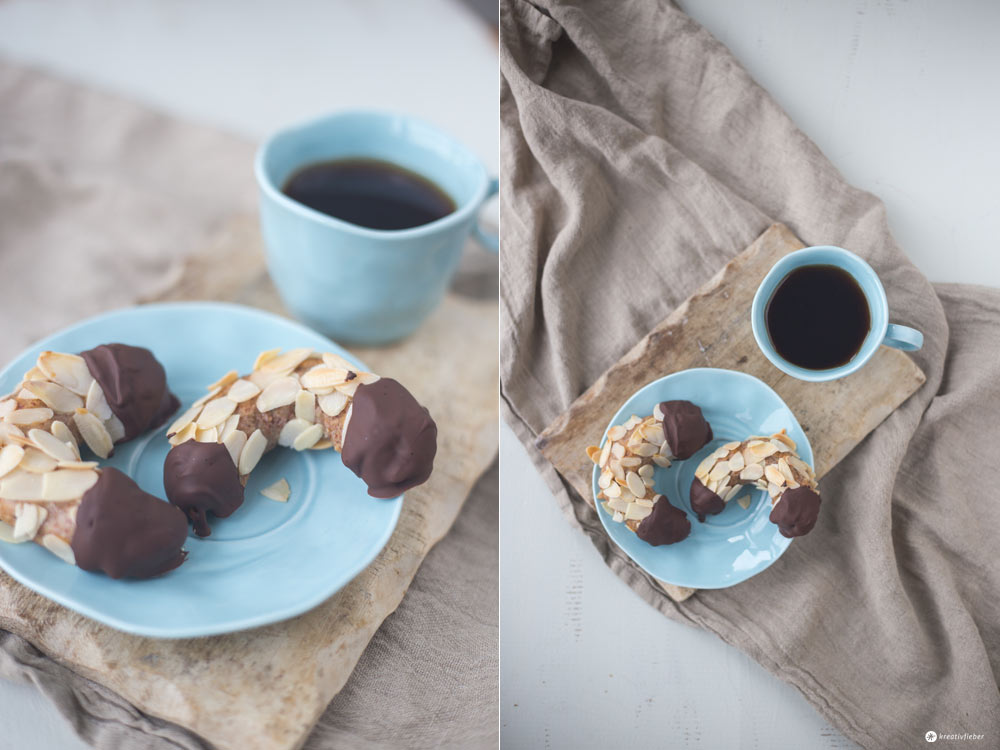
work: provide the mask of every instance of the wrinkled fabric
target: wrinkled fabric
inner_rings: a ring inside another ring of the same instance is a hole
[[[35,71],[0,61],[0,294],[5,303],[4,325],[0,327],[0,361],[8,361],[37,339],[85,317],[158,294],[176,283],[185,257],[205,248],[233,215],[254,211],[256,190],[252,174],[253,145],[224,133],[171,118],[129,102]],[[398,609],[379,628],[344,688],[325,711],[303,748],[310,750],[399,748],[490,748],[497,744],[498,665],[497,474],[495,465],[474,487],[450,533],[429,552]],[[68,720],[76,733],[98,750],[211,750],[206,742],[180,726],[148,716],[114,692],[71,671],[15,635],[0,631],[0,677],[34,682]],[[462,282],[481,288],[483,279],[470,274]]]
[[[868,748],[909,748],[924,742],[924,732],[985,734],[985,745],[1000,742],[1000,699],[996,678],[1000,653],[1000,568],[993,550],[1000,513],[988,468],[1000,463],[1000,351],[1000,291],[977,287],[931,285],[907,258],[888,230],[885,207],[875,196],[852,187],[721,44],[675,6],[652,0],[622,0],[613,3],[504,0],[501,4],[501,218],[504,252],[501,274],[501,388],[505,414],[572,522],[588,535],[608,565],[644,599],[666,615],[712,631],[799,689],[818,711],[854,741]],[[534,438],[655,325],[775,221],[786,223],[805,244],[833,244],[852,249],[875,267],[886,287],[893,320],[923,330],[925,346],[913,355],[928,381],[822,480],[823,509],[814,532],[799,539],[766,572],[730,589],[701,592],[676,604],[609,541],[591,507],[567,485],[533,447]]]

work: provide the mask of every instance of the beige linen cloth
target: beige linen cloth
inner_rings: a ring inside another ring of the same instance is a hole
[[[582,3],[501,1],[502,224],[504,252],[501,274],[501,386],[506,418],[525,443],[571,521],[588,535],[609,566],[648,602],[668,616],[710,630],[798,688],[817,710],[853,740],[870,749],[923,747],[925,732],[982,734],[981,747],[1000,747],[1000,621],[999,505],[994,467],[1000,465],[1000,291],[980,287],[930,284],[907,259],[890,234],[882,202],[848,183],[724,47],[674,5],[654,0]],[[536,435],[668,313],[774,221],[785,222],[806,244],[837,244],[871,261],[885,283],[894,320],[923,330],[926,344],[915,356],[928,381],[822,481],[823,505],[818,526],[765,572],[729,590],[701,591],[681,605],[670,600],[608,540],[591,508],[570,490],[531,445]]]
[[[123,100],[0,61],[0,296],[3,300],[4,325],[0,326],[0,361],[6,362],[38,338],[98,312],[130,304],[170,287],[178,279],[184,255],[203,247],[233,214],[253,210],[256,192],[252,174],[253,146],[233,136],[169,118]],[[336,748],[483,748],[496,746],[497,676],[497,476],[495,467],[479,481],[450,533],[427,556],[398,610],[382,624],[341,693],[333,700],[304,747],[308,750]],[[82,738],[101,750],[201,750],[209,745],[182,728],[145,715],[113,692],[71,672],[16,636],[0,631],[0,677],[32,681],[50,698]]]

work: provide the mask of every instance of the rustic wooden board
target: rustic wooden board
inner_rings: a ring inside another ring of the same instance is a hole
[[[904,353],[883,346],[866,366],[842,380],[812,384],[786,375],[771,364],[755,345],[750,322],[751,302],[760,282],[779,257],[805,246],[785,225],[774,224],[674,311],[588,389],[538,437],[536,444],[541,452],[584,498],[593,504],[591,485],[592,464],[586,457],[585,448],[600,441],[603,431],[623,402],[647,383],[674,372],[695,367],[710,367],[737,370],[751,374],[771,386],[789,406],[808,435],[813,450],[817,477],[822,477],[854,448],[859,442],[922,385],[926,377],[916,364]],[[686,599],[694,590],[660,582],[665,591],[678,602]]]
[[[387,545],[374,562],[338,594],[310,612],[283,623],[219,637],[179,640],[157,640],[127,635],[87,619],[41,597],[0,572],[0,626],[22,636],[71,669],[114,690],[148,714],[180,724],[201,735],[220,750],[286,750],[300,746],[331,699],[342,688],[376,629],[399,604],[426,553],[450,528],[476,479],[488,468],[498,450],[497,304],[450,296],[414,337],[389,349],[353,350],[377,372],[399,378],[429,408],[439,426],[439,446],[433,475],[427,484],[407,492],[398,526]],[[162,299],[211,299],[235,301],[282,313],[283,308],[264,269],[255,217],[243,216],[224,227],[210,248],[191,259],[182,277]]]

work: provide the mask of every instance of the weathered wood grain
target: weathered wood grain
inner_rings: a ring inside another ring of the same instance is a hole
[[[119,693],[146,713],[186,726],[223,750],[284,750],[299,747],[330,700],[342,688],[376,629],[399,604],[426,553],[449,530],[474,482],[490,464],[497,451],[498,427],[497,305],[494,301],[476,302],[450,296],[413,338],[389,348],[354,351],[377,372],[401,379],[430,410],[439,426],[439,448],[431,481],[407,493],[398,525],[388,544],[372,564],[341,591],[314,610],[292,620],[244,632],[202,639],[158,640],[126,635],[69,611],[0,574],[0,626],[21,635],[60,662]],[[182,278],[160,299],[215,299],[239,302],[282,313],[283,308],[265,271],[253,216],[236,219],[221,231],[213,245],[190,261]]]
[[[847,455],[859,442],[923,384],[926,376],[912,360],[901,352],[883,346],[866,366],[844,379],[823,383],[803,382],[781,372],[767,360],[754,341],[750,321],[751,301],[762,278],[780,257],[805,245],[786,227],[775,223],[673,312],[588,389],[536,439],[539,450],[585,499],[593,504],[591,489],[592,463],[587,459],[585,448],[600,441],[604,429],[623,402],[647,383],[673,372],[696,367],[711,367],[737,370],[751,374],[771,386],[789,406],[808,435],[813,450],[817,475],[821,477]],[[661,583],[669,595],[679,602],[691,595],[693,590]]]

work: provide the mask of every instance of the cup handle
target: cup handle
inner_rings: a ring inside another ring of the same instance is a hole
[[[915,351],[921,349],[923,342],[923,334],[917,330],[903,325],[889,324],[887,330],[885,337],[882,343],[887,346],[904,351]]]
[[[498,232],[488,234],[480,227],[478,217],[473,225],[473,233],[476,239],[486,250],[497,253],[499,249],[499,241]],[[486,194],[480,206],[498,193],[499,187],[499,179],[493,178],[490,183]]]

